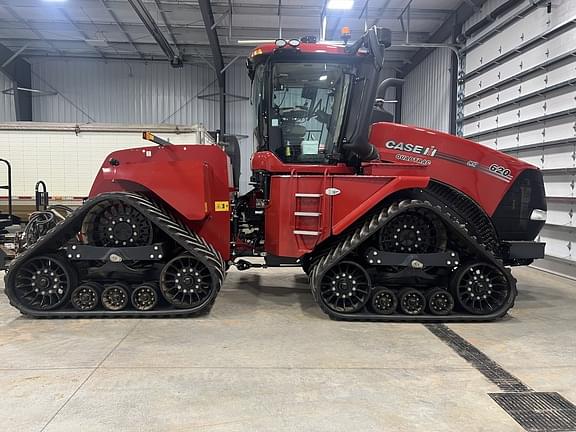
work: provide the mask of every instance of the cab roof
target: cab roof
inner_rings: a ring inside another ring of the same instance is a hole
[[[254,60],[261,55],[265,56],[279,53],[280,51],[285,52],[311,54],[337,55],[344,56],[346,55],[351,56],[350,52],[347,52],[344,44],[328,43],[307,43],[301,42],[296,46],[291,46],[288,42],[285,46],[280,47],[275,43],[269,43],[261,45],[252,50],[249,56],[249,59]],[[358,51],[358,55],[365,55],[366,51],[362,49]]]

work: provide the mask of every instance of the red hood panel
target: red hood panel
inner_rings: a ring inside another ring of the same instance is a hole
[[[526,169],[534,169],[534,166],[485,146],[463,138],[428,129],[391,123],[377,123],[372,125],[370,141],[378,150],[383,161],[398,163],[418,164],[424,166],[426,175],[434,179],[452,186],[468,195],[481,205],[488,214],[492,215],[504,195],[519,174]]]

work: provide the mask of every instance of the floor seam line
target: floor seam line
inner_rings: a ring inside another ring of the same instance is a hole
[[[104,357],[80,384],[74,391],[64,402],[48,421],[42,428],[39,432],[44,432],[49,425],[65,407],[70,401],[79,391],[85,384],[94,374],[100,367],[120,345],[136,328],[141,322],[137,322],[114,346]]]

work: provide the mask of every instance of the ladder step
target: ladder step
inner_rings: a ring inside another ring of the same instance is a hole
[[[313,193],[297,193],[296,192],[295,197],[300,198],[319,198],[323,195],[319,194]]]
[[[320,233],[316,231],[297,230],[294,230],[293,233],[299,235],[318,236],[320,235]]]
[[[298,211],[294,213],[295,216],[314,217],[318,217],[322,214],[319,212],[302,212]]]

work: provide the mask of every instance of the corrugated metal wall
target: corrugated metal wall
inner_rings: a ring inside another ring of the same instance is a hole
[[[546,252],[554,263],[576,263],[576,86],[576,5],[574,0],[554,0],[536,5],[530,0],[525,0],[468,40],[467,45],[463,128],[465,136],[531,163],[542,169],[546,188],[548,205],[548,221],[539,238],[547,243]],[[565,264],[564,268],[576,276],[576,269]],[[488,10],[482,12],[469,23],[477,22]]]
[[[11,80],[7,78],[4,74],[0,72],[0,122],[7,122],[16,120],[15,115],[15,109],[14,100],[13,96],[4,94],[1,92],[4,90],[13,87],[13,84]]]
[[[448,132],[450,127],[451,79],[451,63],[453,54],[451,50],[444,48],[436,48],[430,55],[405,77],[405,82],[402,95],[402,123],[420,126],[438,130]]]
[[[43,59],[32,63],[33,84],[34,88],[59,92],[54,96],[35,97],[33,107],[33,117],[35,121],[63,122],[89,122],[203,124],[208,128],[217,127],[218,109],[217,103],[212,100],[199,99],[198,96],[216,93],[217,89],[214,72],[208,66],[186,65],[180,69],[171,68],[167,63],[123,62],[116,61],[57,59]]]

